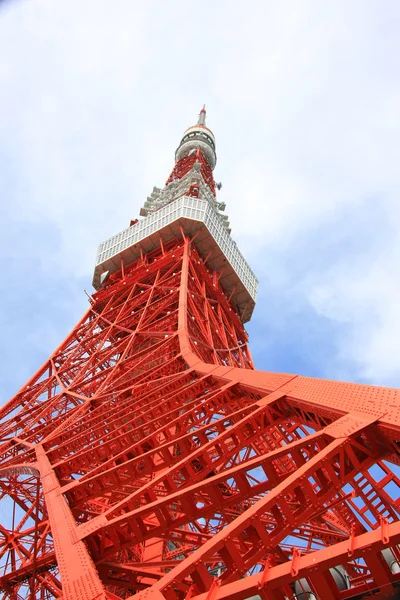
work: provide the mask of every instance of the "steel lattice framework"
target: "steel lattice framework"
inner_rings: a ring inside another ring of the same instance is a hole
[[[83,599],[211,600],[261,598],[271,600],[394,598],[400,581],[399,477],[400,400],[398,390],[309,378],[254,370],[243,322],[249,315],[251,276],[236,276],[224,254],[198,214],[190,218],[176,209],[176,219],[167,221],[130,249],[130,259],[120,247],[99,263],[102,274],[86,314],[38,372],[1,410],[0,498],[9,519],[0,526],[0,593],[2,598]],[[213,203],[215,188],[203,180],[212,176],[212,160],[203,147],[203,132],[209,137],[204,108],[196,127],[190,128],[178,148],[177,164],[165,188],[149,199],[145,213],[150,215],[178,201],[174,194],[184,186],[186,197]]]

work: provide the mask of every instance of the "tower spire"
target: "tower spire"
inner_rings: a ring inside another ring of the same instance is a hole
[[[206,114],[206,110],[205,103],[199,114],[198,123],[196,124],[200,125],[205,126]]]

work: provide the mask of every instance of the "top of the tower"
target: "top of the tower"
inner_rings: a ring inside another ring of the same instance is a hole
[[[198,123],[196,124],[205,126],[206,112],[205,103],[199,114]]]
[[[184,133],[180,143],[176,151],[175,156],[176,162],[198,149],[201,151],[212,169],[214,169],[217,161],[215,137],[213,133],[206,125],[206,110],[204,105],[200,112],[198,120],[196,124],[188,128]]]
[[[226,229],[230,232],[228,216],[220,214],[225,210],[225,203],[216,201],[216,186],[213,175],[216,159],[214,133],[205,125],[206,117],[206,110],[204,105],[200,112],[197,123],[186,130],[175,153],[176,161],[174,167],[167,180],[164,188],[155,187],[141,209],[140,216],[147,216],[180,197],[187,196],[207,200],[219,214]]]

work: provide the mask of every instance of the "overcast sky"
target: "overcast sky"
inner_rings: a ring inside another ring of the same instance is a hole
[[[84,289],[90,290],[97,244],[130,224],[154,185],[162,186],[173,166],[175,149],[185,128],[194,123],[204,101],[208,107],[208,124],[216,135],[218,159],[215,176],[223,185],[219,198],[226,202],[234,238],[261,282],[254,320],[247,326],[257,368],[395,386],[400,386],[399,340],[400,336],[400,72],[400,3],[396,0],[208,1],[11,0],[0,2],[0,211],[1,222],[0,365],[1,403],[15,392],[61,341],[88,307]]]

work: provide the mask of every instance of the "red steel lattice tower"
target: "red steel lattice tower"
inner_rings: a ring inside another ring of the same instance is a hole
[[[176,152],[176,164],[164,188],[154,188],[141,211],[142,219],[100,245],[89,310],[47,362],[1,410],[0,500],[6,519],[0,525],[0,598],[25,598],[179,600],[267,599],[272,600],[328,600],[395,597],[400,584],[399,460],[400,406],[398,390],[315,379],[291,374],[261,372],[254,369],[243,324],[251,318],[258,282],[232,239],[223,204],[217,201],[213,171],[216,161],[215,138],[205,124],[205,108],[197,124],[186,131]]]

